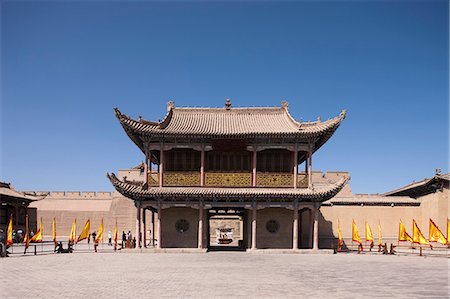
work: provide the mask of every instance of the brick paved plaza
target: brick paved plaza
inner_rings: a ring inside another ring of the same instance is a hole
[[[109,298],[209,298],[242,297],[259,298],[264,297],[289,298],[348,298],[371,297],[409,298],[448,298],[448,259],[440,257],[392,256],[346,254],[330,255],[254,254],[242,252],[213,252],[205,254],[173,253],[160,254],[144,253],[85,253],[79,252],[71,254],[52,254],[33,256],[16,256],[0,260],[0,288],[3,298],[88,298],[92,297]]]

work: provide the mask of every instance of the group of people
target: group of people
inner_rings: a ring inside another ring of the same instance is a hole
[[[136,246],[136,238],[132,236],[132,235],[131,231],[128,231],[128,233],[125,233],[123,230],[122,235],[122,248],[135,248]]]

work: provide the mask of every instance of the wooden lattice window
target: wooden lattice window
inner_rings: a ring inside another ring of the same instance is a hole
[[[166,152],[165,171],[200,171],[200,152],[194,150],[188,149],[174,149]]]

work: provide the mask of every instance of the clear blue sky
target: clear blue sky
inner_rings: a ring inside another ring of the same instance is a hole
[[[348,110],[347,118],[329,142],[313,158],[314,169],[350,171],[352,178],[351,185],[355,193],[385,192],[414,180],[432,176],[435,168],[440,167],[447,173],[449,148],[448,59],[448,1],[302,2],[214,2],[65,2],[1,1],[1,68],[2,82],[1,105],[1,179],[22,190],[113,190],[104,173],[137,165],[144,157],[124,133],[113,113],[116,106],[130,116],[154,120],[164,118],[167,99],[174,99],[177,106],[223,106],[225,98],[230,97],[234,106],[277,106],[286,98],[294,117],[309,120],[332,118],[344,108]]]

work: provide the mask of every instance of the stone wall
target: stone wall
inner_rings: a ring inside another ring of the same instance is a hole
[[[198,230],[199,210],[190,208],[180,207],[176,207],[172,208],[161,209],[161,230],[162,234],[161,245],[162,248],[171,248],[175,247],[182,248],[196,248],[198,243],[198,236],[197,234]],[[184,220],[188,223],[189,227],[186,231],[181,232],[177,230],[176,223],[180,220]]]

